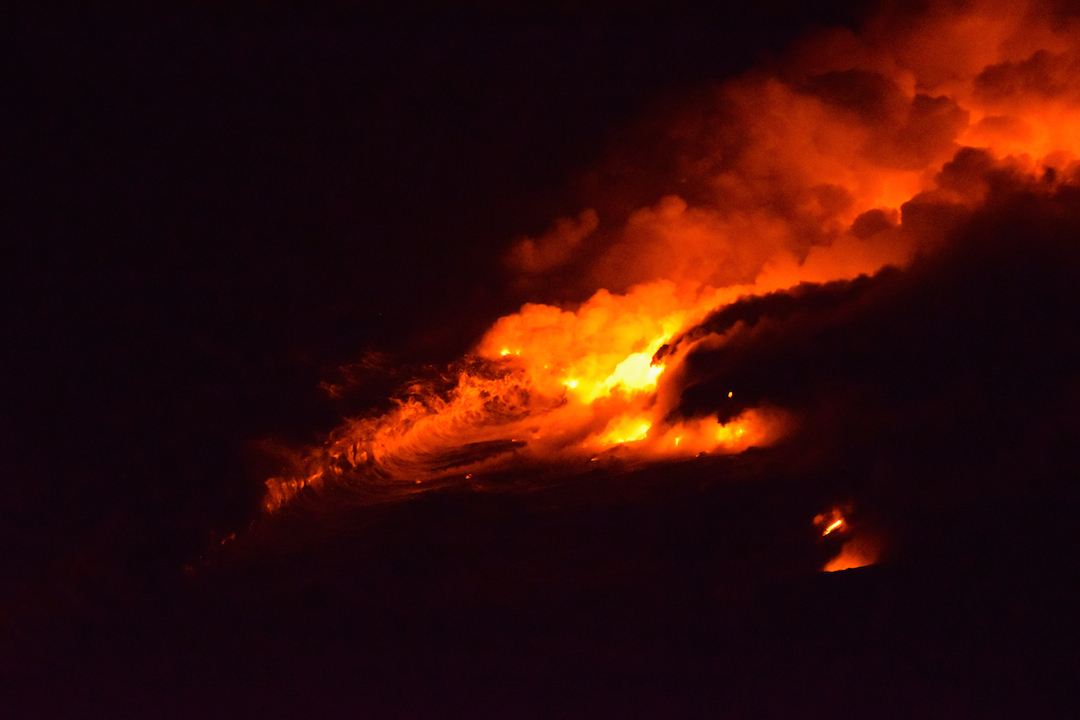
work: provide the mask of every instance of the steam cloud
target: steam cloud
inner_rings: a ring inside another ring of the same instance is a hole
[[[404,488],[484,471],[592,456],[615,447],[634,457],[660,459],[715,450],[734,452],[779,441],[810,468],[837,470],[869,506],[910,505],[933,488],[967,486],[1029,467],[1040,452],[1080,446],[1073,430],[1080,405],[1077,341],[1080,216],[1080,24],[1048,4],[985,1],[969,5],[936,4],[921,14],[882,12],[859,33],[834,29],[805,40],[776,62],[706,91],[650,128],[656,147],[627,151],[613,166],[588,177],[581,215],[558,220],[541,238],[516,240],[505,265],[534,297],[581,297],[577,307],[533,303],[498,321],[476,347],[476,356],[449,370],[439,387],[414,383],[389,414],[347,422],[324,446],[295,459],[291,475],[271,480],[267,507],[276,507],[304,486],[335,478],[357,487]],[[908,489],[887,501],[885,487]],[[948,490],[933,495],[947,506]]]

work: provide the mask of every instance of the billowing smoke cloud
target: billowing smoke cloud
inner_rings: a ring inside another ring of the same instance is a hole
[[[1080,297],[1070,289],[1080,274],[1080,250],[1075,241],[1080,224],[1080,192],[1073,183],[1053,184],[1005,174],[991,177],[987,203],[969,211],[941,203],[924,212],[938,215],[938,222],[952,226],[947,247],[915,260],[906,270],[886,268],[872,276],[823,284],[803,284],[788,290],[746,298],[716,311],[672,342],[671,348],[683,343],[692,345],[681,366],[679,413],[693,415],[710,408],[733,385],[740,388],[738,405],[765,400],[802,410],[851,391],[873,396],[885,408],[908,408],[941,393],[958,391],[958,382],[971,383],[972,398],[993,399],[994,416],[1019,405],[1044,406],[1050,399],[1039,394],[1067,388],[1075,374],[1077,345],[1069,336],[1080,311]],[[965,432],[986,423],[972,416],[954,428]],[[949,405],[949,415],[965,415],[974,409],[968,403]]]
[[[827,467],[843,491],[888,514],[891,525],[924,521],[925,528],[903,527],[902,535],[925,535],[935,523],[948,525],[947,515],[976,497],[1058,497],[1051,485],[1076,473],[1079,447],[1075,419],[1080,411],[1080,345],[1074,335],[1080,316],[1080,296],[1074,291],[1080,278],[1080,187],[1073,183],[1057,185],[1007,174],[991,175],[986,204],[968,212],[944,205],[935,209],[952,228],[948,247],[916,261],[906,270],[885,269],[871,277],[796,288],[737,302],[715,313],[687,333],[685,343],[699,337],[680,368],[677,414],[691,416],[719,412],[721,421],[763,402],[794,410],[801,420],[788,450],[824,472]]]
[[[588,295],[600,286],[616,294],[658,278],[717,287],[754,282],[771,262],[803,263],[813,249],[833,246],[863,213],[875,210],[891,215],[916,194],[935,188],[936,173],[963,147],[989,148],[997,159],[1012,156],[1030,172],[1066,167],[1077,151],[1077,103],[1070,72],[1078,56],[1077,25],[1037,4],[984,2],[964,5],[939,3],[919,16],[884,12],[857,35],[846,30],[827,31],[804,41],[775,63],[703,92],[701,97],[643,126],[605,167],[592,174],[582,201],[597,211],[600,227],[573,250],[576,267],[551,267],[549,287],[572,283]],[[905,257],[862,247],[866,271]],[[537,265],[529,265],[530,288],[538,288]],[[516,253],[513,270],[523,269]]]
[[[538,239],[523,238],[514,245],[506,262],[511,268],[526,275],[543,273],[562,266],[571,259],[573,252],[583,239],[596,230],[599,221],[595,210],[587,209],[575,220],[565,218],[558,220],[550,230]]]
[[[1077,412],[1078,287],[1080,84],[1073,79],[1080,54],[1078,23],[1041,5],[991,2],[968,5],[937,4],[919,15],[884,12],[860,33],[829,31],[804,41],[775,63],[706,91],[697,100],[668,113],[657,151],[628,151],[611,172],[593,173],[578,217],[560,219],[542,237],[517,239],[506,255],[506,266],[534,298],[581,297],[576,305],[531,304],[495,323],[469,357],[439,377],[411,383],[388,414],[348,421],[322,447],[297,457],[289,474],[271,481],[267,507],[277,507],[301,488],[330,479],[386,497],[514,468],[557,466],[567,471],[612,456],[652,461],[773,445],[817,474],[839,474],[864,503],[886,508],[880,487],[911,487],[892,507],[942,493],[927,487],[952,476],[971,486],[1008,464],[1029,463],[1054,430]]]

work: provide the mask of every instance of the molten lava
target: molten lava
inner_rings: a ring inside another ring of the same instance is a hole
[[[823,537],[846,528],[845,518],[839,509],[834,509],[826,513],[817,515],[814,519],[814,524],[820,529]]]
[[[375,492],[419,492],[417,483],[462,478],[483,471],[556,462],[585,464],[618,446],[622,455],[647,461],[770,445],[792,428],[797,417],[765,402],[734,406],[739,387],[716,397],[712,414],[682,413],[683,361],[696,346],[722,350],[731,337],[755,330],[742,322],[724,332],[689,333],[711,312],[742,299],[810,283],[853,279],[937,250],[945,231],[924,221],[922,208],[949,203],[970,207],[982,202],[996,172],[1007,171],[1052,180],[1075,170],[1080,138],[1080,29],[1022,2],[986,2],[977,6],[943,5],[914,20],[882,16],[858,34],[836,30],[805,41],[772,67],[728,82],[672,119],[673,161],[681,177],[647,206],[621,217],[586,208],[577,219],[560,219],[542,238],[521,240],[508,252],[507,265],[541,292],[569,274],[597,289],[574,309],[536,302],[496,321],[467,356],[436,382],[415,382],[383,416],[347,420],[324,444],[296,458],[294,473],[268,481],[267,509],[275,509],[304,487],[329,480]],[[826,569],[833,570],[870,563],[875,553],[855,538]],[[823,536],[847,529],[842,515],[822,524]]]

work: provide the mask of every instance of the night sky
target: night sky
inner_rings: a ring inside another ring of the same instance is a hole
[[[347,415],[382,405],[412,372],[454,361],[497,319],[530,300],[584,301],[578,284],[543,289],[515,282],[503,259],[512,239],[542,234],[555,217],[578,215],[584,195],[604,196],[614,157],[630,158],[671,106],[776,54],[812,24],[859,24],[859,3],[639,3],[630,6],[564,3],[544,12],[514,4],[315,9],[64,10],[10,16],[4,23],[3,353],[0,387],[0,690],[14,717],[323,715],[349,717],[820,717],[859,713],[871,717],[1062,717],[1080,666],[1075,600],[1080,341],[1080,254],[1065,241],[1080,234],[1078,184],[1050,193],[1004,171],[989,173],[992,202],[962,214],[930,197],[904,218],[953,239],[949,252],[921,259],[912,269],[741,302],[703,320],[700,332],[746,328],[723,352],[697,351],[688,361],[680,414],[705,414],[735,376],[742,391],[727,413],[765,401],[803,413],[805,428],[782,450],[567,477],[498,477],[493,492],[449,491],[369,508],[329,494],[268,520],[259,509],[266,478],[276,470],[266,446],[311,444]],[[868,532],[903,539],[881,565],[835,574],[814,573],[839,547],[816,539],[809,517],[838,501],[853,501]],[[380,368],[337,399],[320,390],[367,357]],[[660,196],[649,178],[620,190],[640,207]],[[956,164],[955,183],[985,171]]]

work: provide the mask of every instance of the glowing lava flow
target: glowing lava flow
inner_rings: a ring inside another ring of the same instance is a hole
[[[846,528],[846,523],[844,518],[839,510],[833,509],[829,513],[817,515],[814,519],[814,524],[822,530],[822,537],[827,536],[839,530]]]
[[[501,468],[510,462],[545,462],[556,458],[585,462],[599,452],[622,444],[643,457],[688,456],[714,450],[739,451],[753,444],[765,444],[781,433],[783,414],[751,410],[723,425],[714,416],[670,424],[664,419],[670,407],[657,396],[667,366],[653,361],[656,351],[678,330],[695,321],[734,290],[716,291],[688,300],[677,293],[672,283],[657,283],[618,297],[601,290],[575,313],[544,305],[527,305],[521,313],[500,319],[479,344],[476,355],[459,363],[450,390],[441,393],[429,386],[415,383],[393,411],[380,417],[350,420],[324,445],[299,462],[302,474],[269,480],[266,507],[273,509],[306,486],[332,479],[358,482],[369,488],[392,488]]]
[[[740,298],[793,287],[799,283],[851,279],[889,265],[902,266],[945,239],[935,228],[919,225],[920,207],[950,203],[971,206],[982,202],[996,170],[1050,179],[1076,170],[1080,144],[1080,29],[1023,2],[986,2],[960,5],[933,5],[921,18],[883,16],[870,22],[861,34],[835,30],[803,42],[773,68],[730,81],[673,121],[681,182],[695,187],[696,206],[672,194],[619,219],[587,208],[578,220],[560,219],[544,237],[519,241],[507,256],[510,268],[527,276],[534,288],[557,283],[560,273],[590,258],[582,277],[600,290],[574,310],[534,302],[497,321],[466,358],[453,367],[440,385],[416,383],[381,417],[349,420],[321,446],[297,458],[290,475],[269,480],[266,507],[274,509],[303,487],[332,479],[365,489],[398,487],[524,463],[587,460],[616,445],[643,460],[767,445],[785,432],[791,418],[765,407],[751,409],[724,425],[711,417],[681,416],[679,365],[697,343],[720,348],[727,337],[682,335],[708,314]]]

